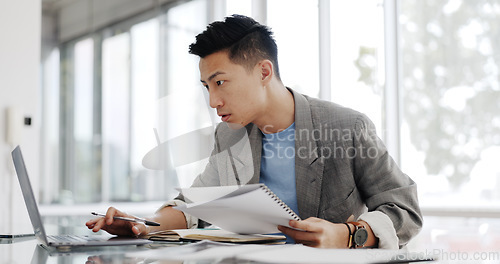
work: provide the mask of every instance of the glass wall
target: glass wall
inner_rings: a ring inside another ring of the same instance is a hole
[[[318,16],[318,0],[307,1],[295,0],[273,0],[267,2],[267,24],[273,30],[278,47],[278,56],[280,75],[284,85],[293,89],[301,93],[315,97],[319,97],[319,62],[318,25],[319,21]],[[282,9],[286,5],[286,12]]]
[[[125,200],[130,192],[130,181],[127,179],[130,174],[130,168],[129,164],[130,160],[130,121],[131,103],[130,92],[130,33],[123,33],[104,39],[102,46],[102,163],[103,167],[102,170],[103,177],[102,186],[104,190],[109,190],[109,192],[103,191],[103,200]]]
[[[401,31],[400,41],[402,68],[401,85],[403,113],[401,149],[403,168],[415,175],[419,188],[421,201],[424,206],[440,207],[493,208],[499,209],[500,193],[500,168],[497,163],[500,152],[500,50],[496,49],[500,40],[499,30],[500,20],[500,2],[464,0],[434,1],[406,0],[401,2],[399,22]]]
[[[138,201],[160,199],[164,197],[160,191],[162,186],[167,185],[166,180],[167,176],[160,171],[146,170],[142,164],[143,156],[157,145],[153,128],[157,128],[160,121],[155,107],[155,103],[159,97],[159,87],[160,31],[160,22],[158,18],[154,18],[137,24],[131,27],[130,32],[131,39],[130,54],[131,61],[130,68],[130,112],[130,159],[129,163],[130,169],[130,194],[127,198],[133,201]],[[152,189],[153,186],[158,186],[158,188]]]
[[[72,158],[70,161],[73,166],[68,176],[61,179],[65,187],[62,198],[64,203],[81,202],[94,202],[99,200],[100,188],[100,182],[96,176],[95,163],[93,152],[94,134],[94,56],[94,42],[92,38],[88,38],[77,42],[74,46],[74,70],[73,77],[74,81],[73,85],[74,91],[72,100],[73,112],[73,117],[68,124],[68,128],[73,128],[72,146],[74,150]]]
[[[226,1],[226,14],[227,16],[235,14],[250,16],[252,15],[252,0],[240,0],[236,1]]]
[[[366,114],[374,122],[380,137],[384,134],[383,121],[384,75],[384,31],[383,2],[370,0],[357,0],[353,1],[330,1],[331,39],[331,97],[333,101],[344,106],[352,108]]]

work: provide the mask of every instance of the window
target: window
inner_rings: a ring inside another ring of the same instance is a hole
[[[72,101],[74,118],[72,119],[73,135],[73,140],[72,145],[74,149],[73,165],[68,177],[62,177],[61,180],[65,188],[63,199],[68,203],[74,202],[93,202],[98,200],[100,191],[98,178],[98,174],[95,173],[95,167],[93,151],[94,135],[94,58],[94,43],[92,39],[88,38],[76,43],[74,47],[74,91]]]
[[[226,15],[229,16],[235,14],[250,16],[252,15],[252,1],[250,0],[240,0],[238,1],[226,1]]]
[[[267,1],[267,8],[268,12],[267,23],[274,33],[278,48],[278,54],[279,68],[282,81],[287,86],[297,91],[317,98],[319,94],[319,78],[318,23],[318,1],[282,0]],[[286,5],[286,12],[282,9]]]
[[[331,41],[331,97],[332,101],[366,114],[374,123],[381,138],[384,134],[383,123],[384,75],[384,30],[383,7],[381,1],[361,0],[354,1],[330,1]]]
[[[419,185],[420,200],[423,206],[444,208],[448,207],[489,208],[500,201],[500,170],[498,164],[500,153],[500,92],[499,81],[500,51],[494,47],[498,40],[497,26],[500,22],[500,3],[485,1],[429,1],[401,1],[399,22],[401,31],[402,81],[401,89],[403,110],[402,139],[401,143],[403,168],[407,171],[411,171]]]
[[[115,200],[125,200],[130,190],[130,182],[127,178],[130,173],[130,168],[129,164],[130,160],[130,109],[130,73],[129,69],[130,57],[130,33],[123,33],[105,39],[102,44],[102,141],[102,160],[103,166],[102,171],[103,177],[102,184],[104,201]]]
[[[147,170],[142,164],[143,157],[152,149],[157,146],[153,128],[158,128],[160,120],[155,105],[159,97],[160,86],[159,85],[159,59],[160,53],[159,46],[160,28],[159,19],[155,18],[137,24],[131,27],[130,33],[131,39],[131,56],[130,71],[131,75],[130,120],[130,159],[129,163],[130,169],[129,180],[131,184],[130,188],[131,192],[126,198],[133,201],[156,200],[162,199],[164,190],[161,190],[170,183],[166,173],[156,170]],[[127,181],[126,177],[123,181]]]

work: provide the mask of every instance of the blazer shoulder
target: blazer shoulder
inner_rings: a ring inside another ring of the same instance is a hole
[[[353,129],[360,124],[366,125],[372,123],[370,119],[364,114],[360,112],[333,102],[323,100],[306,96],[304,95],[310,106],[313,123],[320,124],[330,124],[334,127],[344,129]]]

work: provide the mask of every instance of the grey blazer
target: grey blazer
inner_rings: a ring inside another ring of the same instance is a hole
[[[400,169],[389,155],[384,144],[376,135],[373,123],[363,114],[336,104],[302,95],[290,89],[294,97],[295,105],[296,152],[295,165],[297,198],[300,218],[316,217],[338,223],[346,221],[351,214],[357,217],[367,211],[379,211],[389,216],[393,224],[401,246],[406,244],[412,237],[418,233],[422,225],[422,218],[417,199],[417,188],[415,182],[405,174]],[[195,179],[192,187],[245,184],[259,182],[262,145],[262,133],[257,126],[250,124],[239,130],[230,129],[225,123],[220,123],[215,132],[215,146],[204,172]],[[184,200],[181,194],[177,199]]]

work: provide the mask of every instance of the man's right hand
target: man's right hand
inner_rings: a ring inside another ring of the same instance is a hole
[[[106,213],[106,216],[90,220],[86,222],[86,226],[94,232],[97,232],[102,229],[106,231],[111,234],[121,236],[136,236],[145,235],[149,233],[149,228],[141,223],[136,223],[112,218],[116,216],[131,218],[135,217],[120,211],[113,207],[109,207]]]

